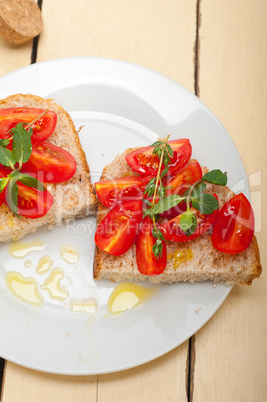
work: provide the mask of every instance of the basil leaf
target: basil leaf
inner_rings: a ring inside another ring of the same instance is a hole
[[[159,239],[158,238],[152,248],[152,251],[156,258],[161,258],[162,253],[163,249],[162,240]]]
[[[22,164],[28,161],[31,155],[32,149],[31,137],[27,130],[23,127],[23,124],[19,123],[18,123],[15,128],[13,132],[13,138],[12,149],[14,156],[21,167]]]
[[[168,165],[170,161],[170,157],[167,149],[164,147],[163,150],[164,154],[163,161],[164,166],[167,166]]]
[[[226,173],[221,172],[221,170],[217,169],[211,171],[206,173],[202,178],[202,180],[203,180],[210,183],[219,185],[224,186],[227,184],[227,177]]]
[[[146,205],[151,206],[152,206],[152,204],[149,200],[142,198],[142,200]]]
[[[218,200],[212,195],[208,193],[202,193],[197,197],[193,198],[192,196],[191,198],[192,206],[196,209],[197,209],[203,214],[210,214],[214,211],[219,208]]]
[[[10,140],[8,139],[0,139],[0,146],[5,147],[9,144]]]
[[[167,143],[166,145],[168,152],[171,157],[173,157],[173,150],[169,144]]]
[[[170,195],[165,197],[159,200],[157,204],[153,207],[153,212],[154,214],[158,214],[162,213],[179,204],[185,198],[178,195],[172,194]]]
[[[206,188],[207,187],[205,183],[204,182],[200,182],[199,184],[194,190],[192,194],[193,199],[194,197],[197,198]]]
[[[151,145],[149,146],[152,147],[157,147],[162,145],[164,143],[161,141],[157,141],[155,142]]]
[[[147,216],[153,216],[153,209],[151,208],[152,209],[147,209],[143,211],[143,218],[145,218]]]
[[[180,220],[179,225],[182,231],[184,231],[187,236],[189,236],[193,233],[195,232],[197,225],[197,219],[195,215],[195,214],[190,211],[188,211],[183,213]]]
[[[153,196],[155,190],[155,186],[156,178],[152,178],[154,179],[151,179],[148,183],[144,192],[144,196],[146,194],[148,194],[149,197]]]
[[[147,186],[150,186],[155,185],[156,181],[156,177],[153,178],[148,182]]]
[[[12,181],[17,181],[16,177],[17,178],[21,173],[17,170],[12,171],[9,175],[9,178],[12,179],[14,180]]]
[[[166,193],[166,189],[163,185],[159,185],[158,187],[158,191],[157,193],[160,198],[163,198],[164,197]]]
[[[46,189],[46,187],[37,179],[29,175],[20,173],[18,171],[18,175],[16,177],[16,181],[18,181],[27,186],[30,187],[34,188],[40,191],[45,191]]]
[[[194,218],[196,218],[192,211],[186,211],[181,215],[181,219],[180,220],[179,225],[182,231],[186,232],[187,230],[191,228],[194,222]]]
[[[154,149],[152,153],[153,155],[157,155],[159,159],[160,159],[162,151],[161,147],[158,147],[154,148]]]
[[[193,215],[193,219],[191,227],[185,232],[186,236],[188,237],[195,232],[195,231],[197,227],[197,219],[195,215]]]
[[[32,127],[30,127],[28,131],[29,136],[31,139],[33,132],[33,131]]]
[[[160,176],[161,178],[165,176],[167,173],[169,169],[169,167],[167,167],[163,169]]]
[[[0,163],[5,166],[8,167],[12,167],[10,168],[15,169],[14,164],[15,166],[16,160],[12,152],[8,149],[4,147],[0,146]]]
[[[9,178],[7,177],[5,178],[0,178],[0,193],[4,190],[9,181]]]
[[[169,156],[167,155],[165,155],[163,159],[163,165],[166,166],[169,164],[170,160]]]
[[[18,186],[15,180],[11,179],[8,184],[7,189],[6,197],[6,201],[9,207],[15,215],[19,218],[20,218],[19,214],[18,213]]]
[[[152,229],[152,236],[155,238],[162,240],[164,240],[164,237],[162,233],[158,228],[157,230],[154,226]]]

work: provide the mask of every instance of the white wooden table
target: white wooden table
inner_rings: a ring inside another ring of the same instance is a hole
[[[142,366],[119,373],[95,376],[64,376],[40,373],[6,362],[2,384],[2,402],[115,401],[189,401],[200,402],[207,401],[262,402],[267,400],[267,350],[266,343],[267,321],[266,227],[267,223],[265,207],[266,179],[267,119],[266,115],[267,97],[267,2],[263,0],[147,0],[42,0],[44,27],[39,40],[30,41],[20,46],[11,45],[0,39],[0,76],[35,62],[67,56],[93,56],[108,57],[136,63],[161,73],[178,82],[197,95],[215,114],[227,129],[238,149],[244,163],[251,185],[252,201],[256,216],[256,233],[259,243],[264,274],[249,287],[234,287],[224,304],[209,322],[188,341],[164,356]]]

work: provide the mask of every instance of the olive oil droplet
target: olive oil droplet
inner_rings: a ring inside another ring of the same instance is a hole
[[[13,295],[28,303],[38,306],[43,306],[43,299],[38,289],[36,279],[29,277],[25,278],[19,273],[11,271],[6,274],[6,281],[8,288]]]
[[[49,276],[44,282],[41,288],[46,290],[49,292],[51,299],[60,300],[64,300],[66,299],[68,295],[68,291],[63,288],[60,283],[64,276],[64,271],[60,268],[54,268],[51,272]]]
[[[9,246],[9,252],[13,257],[18,258],[22,258],[34,251],[44,250],[46,243],[44,243],[39,240],[34,240],[36,241],[28,242],[12,242]]]
[[[62,259],[71,264],[74,264],[78,262],[79,258],[79,253],[78,249],[74,246],[68,245],[64,245],[60,250],[60,254]]]
[[[36,268],[36,272],[39,274],[43,274],[48,272],[52,266],[53,262],[53,261],[50,257],[45,255],[46,256],[41,257]]]
[[[172,259],[173,261],[174,269],[176,269],[183,263],[184,263],[193,258],[193,254],[191,249],[185,249],[183,250],[178,250],[176,251],[172,254],[168,255],[168,259]]]
[[[139,306],[143,303],[150,298],[155,295],[158,290],[159,289],[155,287],[151,288],[147,288],[131,283],[121,283],[114,289],[109,298],[108,303],[108,309],[109,313],[113,315],[121,313],[127,310],[133,309]]]
[[[71,301],[71,308],[73,312],[82,312],[89,313],[93,314],[96,313],[98,305],[97,304],[96,300],[92,299],[88,300],[75,300]]]

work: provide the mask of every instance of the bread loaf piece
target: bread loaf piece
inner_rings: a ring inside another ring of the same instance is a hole
[[[54,144],[66,150],[75,158],[77,166],[76,172],[72,178],[66,182],[46,185],[47,188],[53,196],[54,202],[48,213],[42,217],[37,219],[17,218],[5,203],[0,208],[0,241],[7,241],[20,239],[28,233],[33,232],[39,227],[46,224],[60,224],[64,221],[76,218],[83,218],[96,213],[97,205],[97,201],[91,181],[90,172],[85,155],[80,143],[79,137],[75,129],[72,119],[66,111],[52,100],[45,100],[39,96],[29,95],[17,94],[8,97],[0,101],[0,108],[21,107],[30,107],[46,109],[53,111],[57,114],[57,124],[54,132],[46,141]]]
[[[118,257],[110,255],[96,247],[94,265],[94,278],[98,280],[103,279],[107,279],[116,282],[123,280],[148,280],[152,283],[158,283],[162,282],[169,283],[184,281],[188,281],[193,282],[211,280],[215,283],[220,282],[229,284],[250,285],[254,279],[260,276],[262,270],[256,237],[254,236],[251,245],[244,251],[236,255],[230,255],[218,251],[213,247],[210,234],[203,234],[195,240],[183,243],[173,242],[167,242],[167,265],[165,270],[162,274],[154,276],[145,276],[138,271],[135,253],[135,245],[130,248],[126,253]],[[130,168],[125,160],[125,156],[133,150],[128,148],[124,153],[117,156],[114,161],[105,167],[102,174],[101,180],[114,178],[129,175],[136,175]],[[220,207],[235,194],[227,187],[208,184],[207,191],[211,193],[217,192]],[[98,212],[98,223],[105,216],[109,209],[99,203]]]

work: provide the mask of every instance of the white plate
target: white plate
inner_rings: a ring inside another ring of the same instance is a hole
[[[16,259],[9,254],[8,245],[2,244],[0,248],[0,356],[24,366],[48,372],[68,374],[98,374],[122,370],[142,364],[166,353],[185,341],[210,319],[225,299],[231,288],[220,285],[214,287],[211,283],[193,284],[159,285],[157,294],[141,306],[117,316],[107,316],[107,301],[115,285],[105,281],[97,282],[92,279],[92,266],[94,249],[93,238],[95,219],[89,218],[67,226],[56,227],[49,233],[46,228],[39,229],[35,234],[26,236],[25,241],[40,240],[48,244],[43,251],[37,251],[22,259]],[[149,144],[157,137],[170,134],[171,138],[188,137],[192,144],[194,157],[210,168],[220,168],[229,173],[229,186],[236,191],[243,191],[249,198],[249,188],[244,168],[238,153],[231,139],[221,124],[200,100],[173,81],[145,68],[119,61],[94,58],[73,58],[54,60],[33,65],[0,78],[0,93],[1,99],[13,93],[30,93],[53,98],[70,112],[77,127],[85,125],[80,134],[94,181],[98,179],[104,165],[112,160],[115,155],[128,147]],[[5,276],[8,271],[21,272],[24,277],[33,276],[41,287],[47,275],[38,275],[35,269],[39,259],[46,253],[53,259],[53,266],[62,268],[65,275],[61,282],[70,295],[62,302],[51,299],[46,290],[41,290],[45,302],[43,307],[36,307],[19,300],[11,294],[6,285]],[[96,313],[74,313],[70,307],[71,299],[93,298],[99,306]],[[77,264],[71,265],[61,259],[59,253],[60,247],[70,243],[80,249],[80,258]],[[27,259],[32,260],[32,267],[26,268],[24,264]]]

